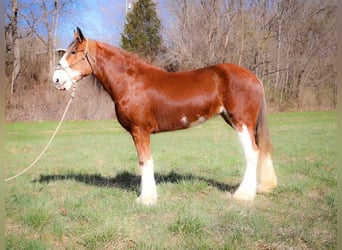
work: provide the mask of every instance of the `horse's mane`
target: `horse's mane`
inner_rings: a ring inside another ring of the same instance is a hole
[[[138,55],[128,51],[121,48],[116,47],[106,43],[98,42],[97,43],[99,44],[115,54],[118,57],[122,59],[122,61],[124,61],[132,65],[139,65],[139,67],[147,68],[152,69],[163,71],[165,71],[163,68],[159,67],[147,62]]]

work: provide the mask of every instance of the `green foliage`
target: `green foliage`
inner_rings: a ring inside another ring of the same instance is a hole
[[[156,7],[154,3],[150,0],[140,0],[134,4],[132,12],[127,14],[127,21],[125,25],[124,31],[121,37],[121,46],[125,49],[139,54],[145,57],[152,57],[157,55],[162,41],[160,33],[161,24],[156,12]]]

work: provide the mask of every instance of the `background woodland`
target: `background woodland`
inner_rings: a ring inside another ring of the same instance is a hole
[[[336,60],[337,48],[336,14],[337,4],[334,0],[212,0],[182,0],[164,1],[154,1],[161,24],[160,32],[161,42],[157,54],[152,57],[144,55],[148,61],[170,71],[188,70],[224,62],[236,63],[253,71],[264,83],[270,112],[289,110],[326,110],[335,108],[337,100]],[[10,121],[23,120],[55,120],[59,119],[70,96],[67,92],[58,91],[51,85],[51,73],[62,53],[57,53],[58,30],[60,17],[72,17],[82,2],[61,0],[40,0],[32,1],[6,0],[6,76],[5,80],[6,120]],[[76,95],[67,119],[110,119],[115,117],[113,105],[107,93],[96,88],[96,80],[90,75],[80,82]],[[123,31],[125,23],[121,23]],[[98,37],[88,37],[94,39]]]

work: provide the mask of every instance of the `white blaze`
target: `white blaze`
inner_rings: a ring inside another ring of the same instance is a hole
[[[54,71],[53,78],[53,82],[56,87],[56,88],[69,90],[74,82],[78,79],[80,75],[81,75],[79,71],[71,70],[70,66],[66,60],[66,53],[61,59],[59,62],[60,66],[61,64],[61,69],[57,69]]]

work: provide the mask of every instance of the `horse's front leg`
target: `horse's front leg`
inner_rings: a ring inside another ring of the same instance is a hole
[[[149,132],[139,128],[137,128],[132,130],[131,134],[133,138],[136,148],[138,156],[141,173],[141,195],[137,198],[137,202],[145,205],[152,205],[156,203],[157,199],[157,195],[156,184],[154,176],[154,168],[153,161],[150,150],[150,134]]]

